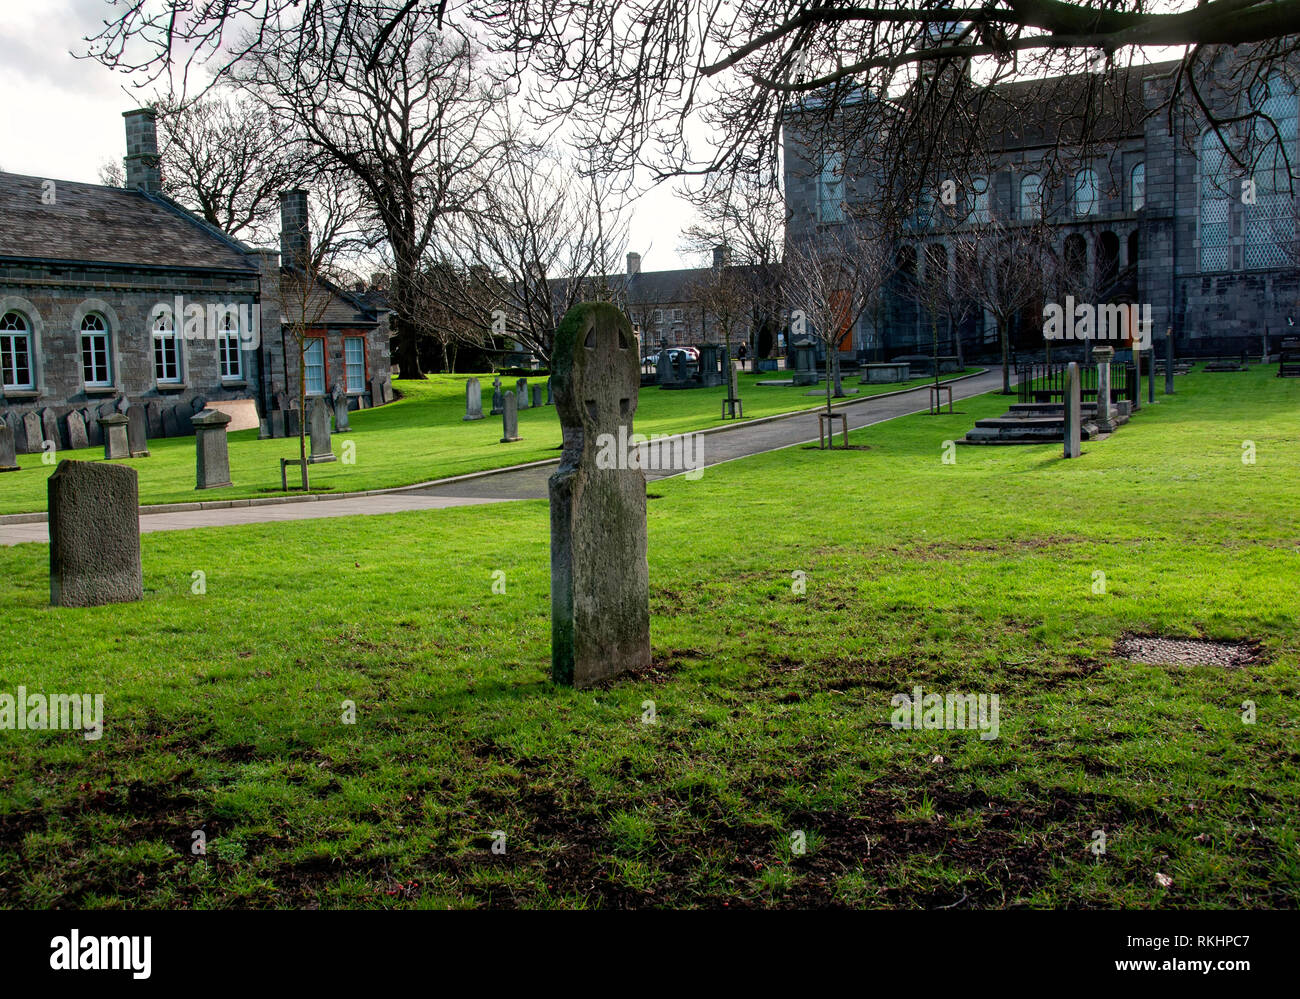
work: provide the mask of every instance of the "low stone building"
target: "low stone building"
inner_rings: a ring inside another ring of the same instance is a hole
[[[146,408],[152,437],[192,433],[188,418],[212,402],[251,400],[262,418],[288,393],[296,398],[298,354],[283,307],[281,252],[250,247],[210,226],[161,192],[154,113],[148,109],[126,113],[126,188],[0,173],[0,416],[14,431],[20,452],[38,452],[46,440],[59,449],[98,444],[98,417],[137,403]],[[306,367],[309,394],[347,393],[353,408],[391,399],[386,315],[346,292],[321,281],[329,306],[311,316]],[[283,249],[287,266],[307,243],[305,191],[282,195]]]

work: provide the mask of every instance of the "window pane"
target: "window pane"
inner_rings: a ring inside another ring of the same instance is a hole
[[[318,338],[310,338],[305,347],[305,370],[306,392],[309,394],[320,395],[325,393],[325,382],[322,340]]]
[[[364,391],[364,377],[365,373],[364,354],[364,338],[347,338],[345,342],[346,388],[348,392],[359,392]]]

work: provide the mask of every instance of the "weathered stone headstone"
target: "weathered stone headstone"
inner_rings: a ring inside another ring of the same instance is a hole
[[[19,470],[16,458],[16,451],[14,435],[8,424],[0,421],[0,472],[15,471]]]
[[[289,408],[284,411],[284,429],[286,437],[298,437],[300,434],[300,411],[296,408]]]
[[[81,450],[89,447],[89,440],[84,420],[80,412],[73,410],[67,414],[65,421],[67,432],[68,449],[73,450]]]
[[[181,435],[180,415],[177,406],[171,406],[166,409],[163,414],[163,435],[167,437],[176,437]]]
[[[492,406],[489,415],[500,415],[503,410],[503,395],[501,385],[501,378],[498,376],[494,378],[493,387]]]
[[[148,444],[146,408],[138,404],[129,406],[126,412],[127,424],[127,444],[130,457],[150,457]]]
[[[333,397],[333,404],[336,432],[345,432],[351,430],[347,395],[336,385]]]
[[[20,453],[24,453],[24,445],[22,421],[20,416],[14,410],[10,410],[5,413],[4,418],[5,424],[12,433],[16,452]]]
[[[149,439],[156,439],[164,436],[163,408],[158,401],[151,401],[146,405],[147,435]]]
[[[552,674],[554,681],[583,688],[625,671],[649,667],[650,659],[645,473],[616,454],[613,462],[605,459],[632,435],[640,378],[635,336],[625,315],[609,303],[583,303],[568,311],[556,334],[553,361],[557,410],[564,433],[560,467],[550,479],[552,606]]]
[[[52,605],[78,607],[141,600],[142,594],[137,473],[132,467],[102,463],[63,460],[47,481],[50,552],[50,599]]]
[[[103,432],[104,460],[119,460],[131,457],[128,439],[129,418],[118,413],[114,413],[109,416],[99,418],[98,423]]]
[[[222,488],[231,485],[228,454],[227,427],[232,418],[226,413],[209,409],[194,415],[192,419],[196,437],[196,489]]]
[[[529,390],[526,378],[519,378],[516,386],[517,406],[519,410],[529,409]]]
[[[113,410],[121,413],[127,415],[130,405],[125,396],[118,396],[112,405]],[[101,413],[101,415],[107,415],[107,413]]]
[[[473,421],[483,419],[481,393],[481,386],[478,378],[472,377],[466,380],[466,412],[462,419],[466,421]]]
[[[684,350],[676,355],[675,372],[675,380],[679,383],[685,383],[691,381],[693,374],[691,370],[692,362],[690,357]]]
[[[42,445],[44,438],[40,416],[34,411],[29,411],[22,416],[23,440],[23,453],[41,453]]]
[[[316,398],[311,405],[309,413],[309,427],[311,448],[308,460],[311,464],[332,462],[338,460],[332,451],[331,436],[331,408],[323,398]]]
[[[1108,346],[1098,345],[1093,348],[1093,358],[1097,365],[1097,381],[1098,387],[1095,420],[1099,433],[1112,433],[1116,428],[1115,420],[1111,397],[1111,363],[1115,350]]]
[[[518,432],[517,407],[517,398],[515,393],[507,390],[504,394],[502,413],[503,421],[503,432],[502,443],[514,442],[520,439]]]
[[[377,407],[385,404],[390,401],[387,382],[381,377],[377,376],[371,379],[371,390],[372,404]]]
[[[657,383],[661,385],[675,381],[676,375],[671,355],[666,348],[659,352],[656,362],[656,375]]]
[[[1167,329],[1165,344],[1165,395],[1174,394],[1174,340],[1172,327]],[[1267,363],[1267,336],[1265,336],[1265,363]]]
[[[795,358],[795,372],[793,376],[794,385],[813,385],[819,383],[816,360],[815,346],[810,339],[804,339],[793,343]]]
[[[47,407],[40,412],[42,443],[47,441],[52,442],[56,450],[60,450],[64,448],[62,437],[59,431],[57,417],[53,410]]]
[[[285,438],[285,422],[283,410],[276,409],[268,412],[267,423],[267,433],[269,438],[274,439]]]
[[[1065,423],[1064,430],[1064,458],[1078,458],[1081,454],[1081,389],[1078,363],[1072,361],[1067,368],[1064,408]]]
[[[293,400],[286,390],[277,390],[273,395],[273,409],[284,411],[290,410]]]
[[[705,343],[700,348],[699,369],[702,387],[714,387],[725,384],[719,366],[719,353],[717,345]]]
[[[98,422],[98,414],[88,408],[81,411],[81,415],[88,439],[88,447],[96,447],[102,445],[103,441],[102,430]]]
[[[531,388],[532,397],[531,404],[533,408],[538,408],[544,406],[543,397],[543,385],[533,385]]]

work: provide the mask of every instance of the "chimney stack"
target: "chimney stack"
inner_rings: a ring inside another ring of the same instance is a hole
[[[280,193],[281,213],[281,248],[282,264],[287,267],[292,266],[304,271],[308,270],[310,246],[310,239],[308,217],[308,196],[306,190],[294,189]]]
[[[730,266],[730,248],[726,244],[722,244],[713,248],[713,265],[714,269]]]
[[[126,189],[141,189],[150,194],[160,193],[162,188],[156,129],[156,112],[151,108],[144,108],[122,113],[125,121],[127,155],[125,159]]]
[[[640,273],[641,254],[629,251],[626,255],[626,266],[627,276],[631,277],[632,275]]]

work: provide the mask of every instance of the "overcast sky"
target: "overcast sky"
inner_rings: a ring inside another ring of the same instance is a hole
[[[0,147],[0,170],[45,178],[97,183],[101,163],[126,155],[122,113],[141,104],[148,96],[126,86],[126,78],[92,61],[74,58],[70,51],[83,51],[82,38],[95,32],[113,9],[103,0],[0,0],[0,128],[6,140]],[[642,270],[657,270],[697,265],[700,261],[679,256],[680,231],[692,210],[665,185],[643,196],[634,208],[629,249],[643,253]]]

